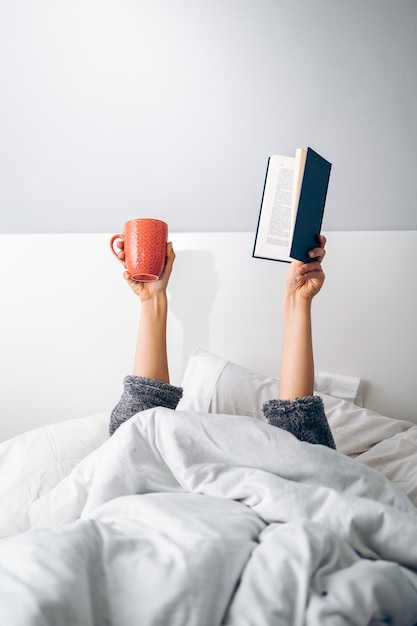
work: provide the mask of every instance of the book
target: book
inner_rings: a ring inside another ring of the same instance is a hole
[[[331,164],[311,148],[306,149],[297,149],[295,157],[273,155],[269,156],[253,252],[253,257],[288,262],[294,259],[304,262],[315,260],[308,257],[308,251],[318,246],[317,237],[320,233],[331,169]]]

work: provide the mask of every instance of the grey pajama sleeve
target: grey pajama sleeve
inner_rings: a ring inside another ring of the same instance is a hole
[[[119,426],[138,412],[151,408],[159,406],[172,409],[175,409],[183,393],[183,389],[172,385],[148,378],[128,375],[124,378],[123,385],[123,393],[118,403],[113,410],[110,419],[109,432],[111,436]]]
[[[336,449],[335,443],[325,414],[323,402],[319,396],[298,397],[295,401],[281,400],[273,400],[266,402],[263,406],[263,412],[269,424],[279,427],[290,432],[300,440],[308,443],[325,445],[331,448]]]
[[[264,414],[269,424],[287,430],[300,440],[315,444],[320,444],[335,449],[335,444],[324,410],[322,399],[318,396],[308,396],[291,401],[274,399],[265,403],[262,408]],[[118,403],[111,413],[109,429],[110,435],[124,422],[140,411],[159,406],[172,409],[176,408],[184,390],[178,387],[149,378],[133,376],[126,376],[123,382],[123,393]]]

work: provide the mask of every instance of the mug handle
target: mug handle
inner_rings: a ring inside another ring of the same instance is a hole
[[[124,238],[122,234],[116,234],[112,236],[110,242],[110,246],[111,250],[116,257],[123,265],[126,269],[126,265],[124,261],[118,256],[118,252],[116,252],[113,246],[114,242],[118,239],[120,239],[124,242]]]

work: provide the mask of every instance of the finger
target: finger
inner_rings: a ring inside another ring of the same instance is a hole
[[[316,280],[320,283],[323,283],[325,279],[325,275],[323,271],[321,270],[314,270],[316,271],[309,272],[302,274],[297,275],[297,280],[302,284],[308,283],[308,282]]]
[[[309,263],[303,264],[298,270],[299,277],[300,276],[305,276],[309,274],[316,273],[318,272],[321,273],[323,272],[321,265],[322,264],[318,261],[316,260]]]
[[[116,240],[116,246],[120,248],[120,249],[124,249],[124,241],[120,239]]]
[[[309,257],[317,260],[321,263],[326,253],[325,249],[321,247],[316,247],[309,251],[308,254]]]
[[[161,275],[159,279],[160,281],[163,280],[168,281],[170,276],[175,258],[175,254],[173,250],[172,243],[168,241],[166,251],[166,255],[164,267]]]
[[[318,239],[320,246],[324,248],[326,244],[327,240],[327,239],[324,235],[320,234],[318,235]]]
[[[169,268],[169,270],[171,270],[176,256],[174,251],[173,248],[172,242],[168,242],[167,247],[167,251],[165,267]]]

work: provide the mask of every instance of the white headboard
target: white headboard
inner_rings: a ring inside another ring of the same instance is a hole
[[[41,425],[111,409],[118,400],[124,375],[131,372],[140,304],[121,278],[123,269],[110,252],[108,242],[110,234],[57,234],[53,235],[0,235],[0,274],[1,296],[0,319],[0,440]],[[417,422],[415,392],[417,369],[417,301],[415,271],[417,264],[417,232],[327,232],[326,285],[313,304],[316,369],[362,377],[365,405],[386,415]],[[266,375],[278,376],[282,334],[281,303],[287,264],[251,258],[254,233],[173,233],[171,237],[177,256],[170,287],[170,311],[168,339],[172,383],[179,384],[189,355],[196,347],[204,348]]]

